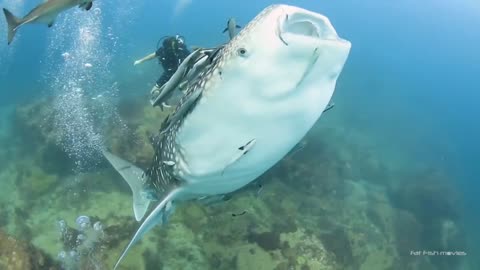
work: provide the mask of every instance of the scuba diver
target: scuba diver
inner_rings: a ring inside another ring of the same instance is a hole
[[[158,57],[159,61],[163,68],[164,72],[157,81],[152,91],[158,89],[169,80],[176,71],[178,67],[182,62],[190,53],[186,45],[183,37],[179,35],[173,36],[166,36],[160,39],[157,44],[157,50],[141,59],[135,61],[133,65],[137,65],[144,62]],[[159,46],[162,41],[162,45],[160,48]]]

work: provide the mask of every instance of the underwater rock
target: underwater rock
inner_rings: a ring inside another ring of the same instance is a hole
[[[413,214],[407,211],[399,210],[394,217],[394,225],[395,241],[397,252],[399,257],[399,261],[395,265],[404,269],[408,269],[419,263],[419,260],[421,260],[420,256],[413,256],[409,253],[413,250],[421,250],[421,235],[423,228],[421,224],[417,220]]]
[[[138,225],[135,221],[130,218],[123,218],[121,224],[123,225],[112,225],[108,226],[104,229],[106,236],[105,245],[110,249],[114,248],[119,246],[122,241],[129,238],[136,229]]]
[[[209,264],[208,259],[202,247],[202,246],[196,244],[196,235],[188,228],[182,224],[172,222],[166,229],[166,235],[158,242],[160,253],[156,253],[155,257],[162,261],[165,269],[182,269],[187,270],[208,269]]]
[[[237,257],[236,258],[236,268],[234,269],[241,270],[253,270],[251,269],[260,270],[270,270],[274,269],[277,264],[273,259],[271,255],[266,251],[262,249],[259,249],[254,246],[250,245],[246,245],[239,248]],[[254,252],[250,252],[253,248]]]
[[[60,266],[50,257],[39,250],[30,245],[25,242],[19,241],[1,231],[0,232],[0,269],[11,270],[61,270]]]
[[[26,200],[34,200],[40,196],[45,194],[53,189],[59,182],[59,177],[54,174],[49,174],[41,168],[34,164],[22,163],[24,164],[18,164],[17,169],[18,173],[16,182],[21,194],[25,197]]]
[[[448,219],[457,220],[460,216],[461,210],[460,197],[457,190],[449,179],[439,171],[424,171],[412,176],[408,176],[404,179],[397,181],[399,183],[390,185],[388,192],[391,202],[396,207],[410,211],[415,215],[417,219],[423,223],[430,223],[444,219]]]
[[[389,196],[393,205],[404,210],[399,210],[394,222],[395,229],[397,251],[401,259],[399,263],[403,267],[412,267],[421,263],[440,270],[453,269],[460,269],[465,256],[429,256],[428,262],[418,256],[410,256],[411,250],[441,251],[465,251],[467,246],[465,232],[459,225],[462,210],[458,191],[445,175],[435,170],[428,170],[419,173],[405,181],[389,187]]]
[[[337,262],[345,267],[350,266],[350,267],[354,265],[354,261],[352,249],[349,238],[344,230],[339,228],[329,233],[325,233],[320,235],[320,239],[325,247],[325,249],[331,252],[336,256]]]
[[[343,266],[335,260],[335,255],[327,251],[322,242],[315,236],[307,233],[303,228],[299,228],[297,231],[290,233],[285,233],[281,234],[282,248],[281,254],[282,254],[287,263],[277,265],[278,268],[288,266],[288,269],[299,269],[303,268],[328,270],[341,269],[348,269],[347,267]]]
[[[267,251],[271,251],[273,250],[280,249],[281,247],[280,237],[279,233],[275,232],[264,232],[260,233],[250,232],[247,236],[247,240],[251,243],[255,243],[263,249]]]
[[[366,212],[366,215],[371,222],[379,229],[382,234],[385,234],[386,230],[386,228],[382,217],[378,211],[376,209],[372,208],[368,208]]]
[[[22,106],[18,106],[13,117],[13,128],[18,144],[19,156],[33,156],[35,160],[39,162],[40,167],[50,173],[55,173],[66,174],[70,172],[73,167],[73,163],[59,145],[58,142],[60,135],[59,131],[55,129],[54,123],[54,114],[52,104],[53,100],[44,98]]]

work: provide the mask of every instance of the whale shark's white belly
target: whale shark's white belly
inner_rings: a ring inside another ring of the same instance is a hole
[[[305,61],[294,62],[290,64],[294,74],[297,65],[298,74],[281,78],[256,77],[251,74],[255,72],[254,67],[245,74],[234,72],[218,81],[218,89],[214,86],[202,99],[191,114],[186,119],[177,135],[176,142],[182,150],[183,160],[179,176],[189,183],[187,192],[203,195],[212,195],[232,192],[251,182],[283,158],[306,134],[320,116],[333,94],[336,78],[326,82],[315,70],[296,88],[296,84],[305,68]],[[240,147],[253,139],[255,143],[249,152],[228,166]],[[273,96],[269,98],[267,93],[284,91],[288,89],[291,93],[282,97]],[[298,78],[294,82],[291,78]]]

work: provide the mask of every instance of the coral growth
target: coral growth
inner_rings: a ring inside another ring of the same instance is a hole
[[[11,270],[53,270],[60,269],[60,266],[50,257],[41,251],[26,243],[18,240],[6,234],[0,230],[0,269]]]
[[[59,177],[54,174],[48,174],[46,171],[34,164],[24,164],[26,163],[17,165],[18,176],[17,174],[17,182],[18,188],[22,189],[22,194],[24,194],[26,200],[33,199],[45,194],[53,189],[55,185],[58,185],[59,181]]]
[[[389,186],[389,194],[392,202],[396,207],[410,211],[420,220],[425,223],[432,222],[436,222],[443,219],[458,219],[461,212],[459,196],[451,181],[439,171],[426,171],[413,175],[407,175],[403,180]]]
[[[281,249],[280,236],[278,233],[272,232],[266,232],[258,233],[252,232],[248,234],[247,238],[248,242],[257,244],[263,249],[267,251],[273,251],[271,250]]]
[[[61,136],[59,130],[55,129],[54,122],[54,113],[52,109],[52,99],[41,99],[32,103],[17,107],[14,115],[13,124],[13,130],[16,135],[14,140],[20,144],[17,150],[19,155],[28,156],[32,156],[44,170],[50,173],[61,174],[67,174],[71,172],[73,164],[61,147]]]
[[[339,228],[329,233],[325,233],[321,235],[321,240],[327,251],[331,252],[335,255],[337,262],[345,267],[352,267],[354,264],[352,249],[349,238],[346,234],[342,229]]]
[[[434,256],[427,261],[423,258],[417,258],[409,253],[413,250],[438,251],[465,250],[466,242],[464,231],[459,224],[461,210],[458,194],[453,186],[444,175],[437,171],[425,171],[390,187],[389,194],[393,205],[407,211],[398,211],[395,223],[396,243],[399,256],[404,259],[398,263],[411,267],[421,264],[441,270],[446,269],[456,269],[462,265],[463,259],[459,256]]]
[[[430,258],[410,256],[411,249],[461,249],[466,245],[457,196],[445,176],[438,172],[430,171],[422,173],[410,172],[401,177],[376,155],[374,142],[343,129],[327,127],[306,136],[306,147],[290,155],[255,182],[232,195],[232,199],[205,206],[197,202],[179,204],[169,223],[146,234],[131,250],[122,263],[124,269],[265,269],[272,270],[397,269],[428,270],[459,269],[461,262],[446,258]],[[1,164],[0,178],[13,182],[1,196],[12,195],[0,202],[0,226],[31,242],[54,257],[61,249],[60,258],[65,268],[79,267],[85,258],[94,258],[94,265],[111,266],[138,226],[131,212],[131,195],[127,185],[106,162],[95,172],[72,173],[73,166],[58,144],[59,133],[52,124],[49,100],[42,100],[16,109],[14,130],[19,148],[0,155],[13,158],[12,164]],[[151,107],[142,99],[131,98],[120,102],[119,112],[128,129],[111,124],[106,127],[106,145],[120,156],[144,168],[150,165],[153,149],[150,142],[168,113]],[[74,220],[79,213],[87,213],[89,222],[84,217],[78,220],[87,227],[72,226],[64,232],[59,242],[53,224],[57,219]],[[7,251],[0,250],[0,269],[4,269],[5,262],[12,263]],[[92,226],[99,220],[106,224],[101,233]],[[11,242],[0,234],[0,248]]]

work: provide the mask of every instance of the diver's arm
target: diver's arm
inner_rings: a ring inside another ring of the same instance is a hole
[[[152,53],[146,56],[145,57],[135,61],[134,64],[135,65],[137,65],[149,60],[153,59],[157,56],[155,52],[153,53]]]

